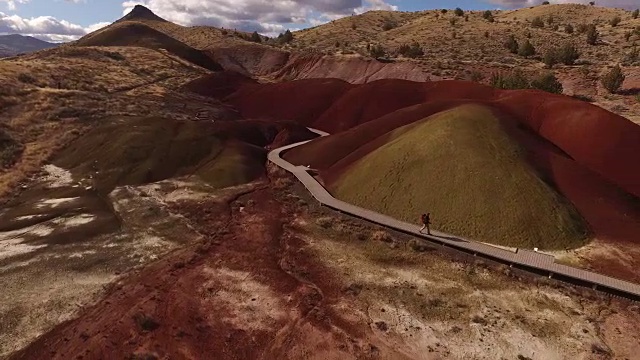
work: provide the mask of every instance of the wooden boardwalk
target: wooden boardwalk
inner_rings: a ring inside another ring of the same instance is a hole
[[[304,141],[272,150],[268,155],[269,161],[290,172],[301,182],[317,201],[330,208],[401,232],[425,239],[442,246],[446,246],[477,256],[483,257],[529,271],[535,272],[559,279],[587,286],[620,296],[627,297],[636,300],[640,300],[640,285],[589,271],[556,263],[553,256],[525,249],[510,250],[435,231],[430,236],[419,232],[420,227],[415,224],[410,224],[376,212],[350,204],[335,198],[317,181],[309,173],[309,168],[292,164],[279,157],[282,152],[309,142]],[[322,136],[327,136],[327,133],[314,129],[309,129]]]

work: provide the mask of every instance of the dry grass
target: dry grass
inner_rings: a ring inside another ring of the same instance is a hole
[[[367,208],[410,222],[417,222],[420,213],[430,211],[434,217],[432,228],[486,242],[515,247],[557,249],[582,246],[586,238],[586,226],[576,210],[544,180],[524,159],[524,150],[510,138],[489,109],[476,105],[467,105],[437,114],[426,120],[395,130],[385,144],[364,157],[347,170],[331,189],[337,198]],[[480,176],[487,173],[494,174],[490,177]]]
[[[467,11],[468,20],[454,15],[452,11],[443,14],[436,10],[411,13],[376,11],[341,19],[316,27],[296,32],[292,46],[299,48],[314,48],[325,51],[336,49],[336,41],[342,48],[366,54],[366,44],[380,44],[389,51],[394,51],[403,44],[419,43],[426,49],[426,56],[417,62],[433,64],[438,61],[455,66],[461,61],[484,63],[496,62],[511,65],[539,66],[539,60],[528,60],[509,53],[502,44],[508,35],[513,34],[522,41],[530,35],[529,39],[540,53],[551,46],[557,46],[566,41],[576,42],[583,54],[582,58],[594,63],[606,63],[617,60],[640,36],[633,35],[628,42],[624,40],[624,34],[640,25],[640,19],[632,19],[630,13],[622,10],[569,4],[532,7],[513,11],[494,11],[495,22],[491,23],[484,19],[481,11]],[[570,23],[575,27],[582,22],[595,23],[606,46],[589,46],[586,42],[582,33],[566,34],[563,26]],[[552,26],[545,24],[545,28],[531,28],[530,23],[533,18],[540,17],[546,21],[551,15],[554,24],[560,25],[559,30],[553,30]],[[617,15],[623,19],[620,25],[611,28],[607,20]],[[398,26],[383,32],[382,27],[387,20]],[[448,41],[442,41],[443,36],[447,37]]]
[[[25,178],[38,171],[43,163],[64,146],[102,119],[113,116],[168,116],[178,119],[192,118],[200,109],[209,109],[214,114],[224,112],[218,102],[191,96],[188,100],[184,95],[173,92],[180,86],[206,73],[201,69],[186,64],[164,53],[144,48],[128,47],[90,47],[84,48],[64,46],[29,55],[2,61],[0,69],[0,83],[11,85],[2,87],[0,94],[0,121],[6,132],[25,148],[14,167],[0,171],[0,198],[9,193]]]
[[[250,34],[232,29],[222,29],[206,26],[199,26],[187,27],[176,24],[175,23],[143,19],[136,21],[127,21],[127,23],[142,23],[152,28],[168,35],[188,45],[197,49],[205,49],[212,48],[221,44],[245,43],[239,36]],[[87,39],[99,34],[106,30],[105,27],[85,36]]]
[[[361,307],[348,312],[366,317],[377,336],[383,337],[389,346],[402,349],[406,357],[417,358],[428,352],[435,357],[462,359],[523,358],[517,356],[539,356],[543,358],[579,358],[590,355],[592,343],[604,348],[619,348],[616,340],[605,343],[599,338],[599,326],[606,321],[607,315],[600,312],[601,303],[588,304],[542,282],[536,285],[523,283],[498,271],[491,270],[478,263],[461,263],[441,256],[436,252],[421,253],[402,247],[393,248],[380,241],[362,241],[346,232],[313,224],[313,219],[308,219],[307,245],[328,268],[340,278],[345,292],[354,303]],[[340,228],[353,226],[342,222]],[[352,234],[362,230],[354,227]],[[339,308],[344,311],[346,305],[342,303]]]
[[[542,57],[549,49],[556,48],[568,42],[575,44],[581,55],[575,66],[557,65],[553,67],[556,75],[563,83],[567,95],[577,94],[592,97],[605,108],[639,122],[640,105],[631,94],[623,96],[616,95],[614,100],[607,100],[596,79],[602,71],[613,64],[622,63],[628,78],[625,87],[629,89],[639,88],[637,67],[632,64],[625,65],[629,54],[635,46],[640,45],[640,33],[634,30],[640,27],[640,18],[632,19],[631,12],[618,9],[569,4],[527,7],[514,11],[493,11],[495,22],[489,22],[483,18],[481,11],[466,11],[468,21],[454,15],[452,10],[444,14],[437,10],[412,13],[374,11],[333,21],[316,27],[295,32],[293,42],[284,48],[314,50],[328,54],[358,54],[368,57],[367,45],[381,45],[397,61],[407,61],[436,78],[478,81],[474,73],[484,74],[482,82],[487,83],[491,73],[517,66],[526,71],[539,71],[543,68]],[[529,39],[538,53],[528,59],[509,52],[504,45],[506,38],[513,33],[519,43]],[[424,49],[425,55],[416,59],[407,59],[397,54],[398,47],[416,42]],[[585,34],[579,33],[578,28],[581,23],[596,24],[600,40],[596,46],[587,44]],[[530,21],[538,16],[546,22],[544,28],[532,28]],[[387,18],[398,26],[386,31],[380,30]],[[621,16],[622,22],[613,28],[608,21],[615,16]],[[575,30],[571,35],[564,30],[566,24],[571,24]],[[615,105],[626,104],[626,111],[616,111]],[[552,25],[547,24],[551,16]],[[554,30],[553,25],[558,25],[558,29]],[[451,19],[457,19],[453,25]]]

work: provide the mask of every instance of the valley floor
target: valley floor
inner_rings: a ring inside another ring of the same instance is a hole
[[[319,207],[304,188],[280,169],[270,168],[270,178],[242,186],[215,191],[192,179],[175,179],[143,186],[117,188],[109,197],[121,226],[92,237],[84,252],[50,244],[27,263],[0,274],[4,286],[21,297],[2,297],[0,318],[14,326],[0,328],[2,354],[11,359],[99,359],[107,353],[114,358],[153,359],[351,359],[374,358],[385,359],[482,359],[511,358],[577,359],[632,358],[640,349],[640,311],[637,305],[520,274],[495,265],[480,262],[452,253],[442,253],[415,239],[388,232]],[[43,260],[62,256],[57,273],[37,283],[20,280],[46,265]],[[59,306],[54,316],[43,317],[36,309],[74,302],[74,306]],[[70,267],[78,253],[91,262],[82,267]],[[93,260],[98,248],[108,246],[108,257]],[[60,292],[48,290],[66,282],[73,285]],[[48,298],[33,298],[34,293],[47,294]]]

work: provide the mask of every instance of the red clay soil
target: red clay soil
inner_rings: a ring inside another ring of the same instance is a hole
[[[226,70],[206,75],[200,78],[194,80],[182,86],[182,90],[217,99],[222,99],[241,89],[244,86],[257,84],[258,82],[251,78],[234,71]]]
[[[234,139],[262,147],[273,146],[274,141],[282,146],[296,142],[316,138],[317,134],[310,131],[306,128],[290,121],[280,121],[276,122],[263,120],[239,120],[237,121],[220,121],[212,124],[216,136],[225,139]]]
[[[640,231],[640,169],[637,165],[637,155],[640,151],[640,127],[625,119],[598,107],[569,97],[534,91],[499,91],[480,85],[457,81],[445,81],[426,84],[395,80],[384,80],[361,85],[352,85],[320,116],[311,122],[312,126],[335,134],[288,151],[283,157],[292,163],[308,165],[319,170],[323,181],[330,186],[353,163],[386,142],[390,131],[448,109],[467,103],[479,103],[492,108],[512,129],[512,135],[529,150],[530,162],[574,204],[599,238],[618,242],[627,241],[637,242]],[[279,94],[275,89],[283,87],[291,93],[294,86],[306,86],[317,81],[305,80],[284,84],[258,85],[257,88],[274,89],[274,92],[263,91],[261,101],[254,101],[250,98],[237,99],[243,95],[241,90],[230,98],[245,116],[259,113],[264,104],[277,99]],[[298,112],[300,105],[297,101],[291,108],[280,108],[281,116],[290,116],[294,119],[304,118],[306,114]],[[306,118],[302,123],[306,125],[310,121]]]
[[[318,264],[302,248],[303,242],[287,229],[296,210],[274,196],[274,191],[264,187],[240,197],[241,205],[233,197],[221,200],[208,199],[202,202],[189,201],[173,206],[172,211],[184,216],[206,238],[200,243],[195,243],[129,276],[121,283],[109,289],[106,297],[94,306],[86,309],[79,318],[62,323],[10,358],[15,359],[266,359],[305,358],[312,353],[322,353],[331,358],[370,358],[374,353],[383,354],[388,351],[383,344],[372,345],[369,341],[370,327],[366,322],[345,319],[333,310],[332,304],[349,302],[329,271]],[[235,289],[249,289],[236,297],[227,295]],[[226,274],[240,274],[244,279],[225,279]],[[268,288],[271,295],[251,285],[256,283]],[[251,312],[250,304],[264,304]]]
[[[314,80],[300,80],[291,82],[272,84],[266,84],[244,87],[227,98],[228,102],[236,107],[244,118],[262,118],[294,121],[300,124],[309,126],[322,115],[348,90],[352,88],[350,84],[341,80],[333,79]]]
[[[559,191],[573,203],[599,238],[619,242],[637,242],[637,238],[640,233],[640,203],[633,196],[607,181],[606,179],[576,162],[550,142],[513,119],[510,114],[501,113],[499,109],[495,109],[496,114],[500,115],[506,128],[513,137],[527,149],[530,162],[547,178],[551,180]],[[287,152],[283,157],[292,163],[309,165],[313,168],[320,170],[320,175],[329,188],[355,162],[386,143],[389,131],[444,110],[469,102],[469,99],[423,104],[404,109],[338,134],[322,138]],[[324,154],[319,157],[313,154]]]
[[[360,85],[345,84],[333,79],[300,80],[287,83],[258,85],[242,89],[226,99],[246,118],[261,117],[292,120],[304,125],[309,125],[331,133],[338,133],[397,111],[398,121],[393,115],[383,120],[399,125],[416,115],[401,115],[406,107],[426,103],[436,103],[434,110],[446,106],[439,103],[460,100],[468,100],[489,105],[529,128],[543,138],[548,140],[577,162],[633,195],[640,197],[640,169],[637,165],[637,155],[640,151],[640,127],[628,120],[596,106],[570,97],[533,90],[497,90],[487,86],[463,81],[444,81],[423,83],[400,80],[382,80]],[[347,155],[334,151],[338,146],[328,146],[321,156],[337,159]],[[385,133],[371,128],[379,135],[359,134],[367,142]],[[314,151],[303,163],[313,163],[318,153]],[[377,125],[385,129],[389,128],[381,122]],[[302,147],[291,152],[306,151]]]

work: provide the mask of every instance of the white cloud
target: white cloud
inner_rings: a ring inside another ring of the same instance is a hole
[[[15,10],[16,8],[16,4],[22,4],[27,2],[30,0],[0,0],[0,3],[5,3],[9,10]]]
[[[639,7],[640,5],[638,0],[596,0],[595,2],[597,6],[615,7],[617,8],[634,9]],[[514,8],[527,7],[541,4],[544,0],[489,0],[488,2],[502,5],[509,8]],[[588,4],[591,0],[549,0],[550,3],[554,4],[573,3]]]
[[[398,8],[388,4],[383,0],[184,0],[180,1],[170,0],[142,0],[138,1],[124,1],[123,6],[123,15],[132,10],[135,5],[143,5],[147,7],[159,16],[185,26],[206,25],[230,28],[246,31],[257,31],[266,35],[274,35],[287,29],[286,24],[294,23],[299,24],[324,22],[356,13],[360,13],[370,10],[394,10]]]
[[[43,16],[31,18],[23,18],[17,15],[10,15],[0,12],[0,34],[18,34],[34,36],[43,40],[58,42],[74,40],[86,34],[109,24],[105,22],[91,25],[86,28],[76,24],[63,20],[59,20],[50,16]]]
[[[88,33],[98,30],[111,24],[110,22],[99,22],[101,23],[92,24],[85,28],[85,32]]]

